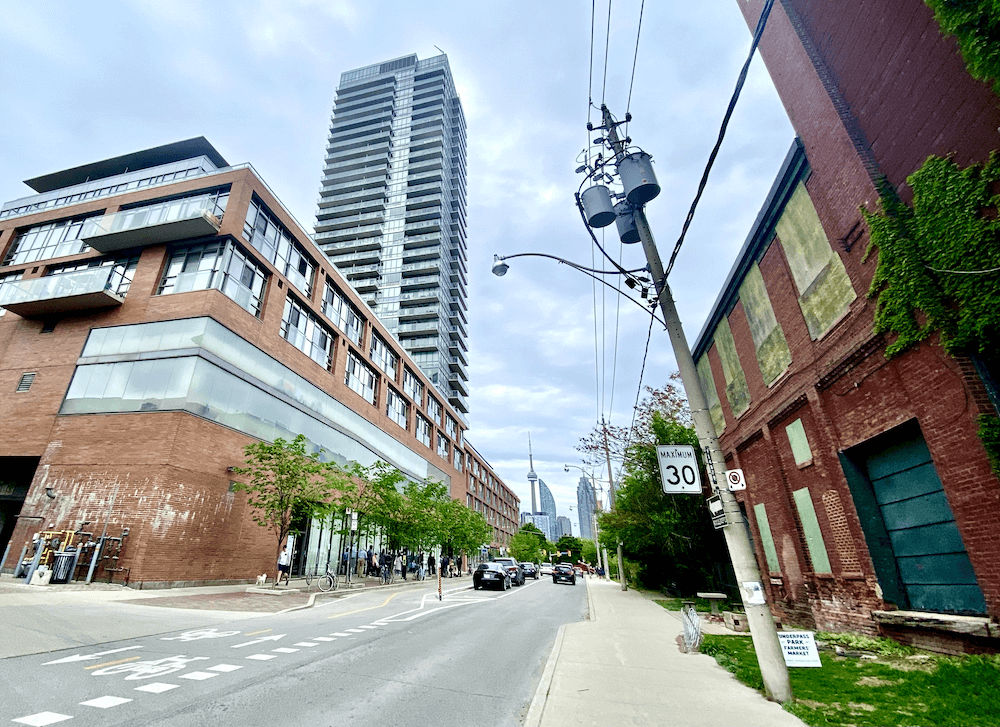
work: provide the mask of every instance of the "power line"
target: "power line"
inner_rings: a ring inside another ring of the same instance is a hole
[[[590,48],[588,83],[588,111],[587,115],[588,121],[588,129],[591,121],[591,113],[594,105],[592,96],[593,78],[593,64],[594,42],[595,18],[596,0],[592,0],[591,17]],[[590,137],[588,132],[586,149],[587,151],[586,159],[589,164]]]
[[[765,5],[759,18],[748,55],[739,75],[735,89],[728,106],[715,144],[712,150],[698,186],[696,194],[683,224],[681,232],[672,252],[664,273],[664,279],[669,275],[682,245],[707,182],[709,175],[719,151],[731,117],[745,81],[749,67],[761,37],[774,0],[766,0]]]
[[[633,62],[626,111],[626,115],[628,115],[634,82],[641,29],[645,0],[642,0],[638,23]],[[626,127],[626,137],[627,135],[627,125]]]
[[[605,52],[604,67],[602,89],[602,95],[601,99],[602,107],[605,103],[605,98],[607,74],[610,36],[610,28],[612,8],[612,0],[608,0],[607,27],[606,31]]]

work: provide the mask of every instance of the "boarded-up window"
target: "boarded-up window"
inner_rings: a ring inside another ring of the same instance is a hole
[[[790,424],[785,429],[795,461],[797,465],[804,465],[812,462],[812,452],[801,419],[797,419]]]
[[[746,378],[737,354],[734,338],[727,319],[723,318],[718,325],[715,332],[714,341],[722,364],[723,372],[726,383],[726,396],[735,417],[739,417],[749,408],[750,398]]]
[[[832,572],[825,544],[808,488],[803,488],[793,492],[793,498],[798,512],[814,573],[823,573],[828,574]]]
[[[799,294],[799,303],[812,339],[818,339],[847,312],[856,295],[840,257],[832,249],[804,184],[800,182],[793,193],[776,225],[777,233]]]
[[[759,503],[754,506],[754,512],[768,568],[769,571],[776,572],[780,571],[780,567],[778,557],[766,512],[766,508],[763,503]]]
[[[697,369],[700,383],[706,398],[711,418],[717,434],[721,434],[725,428],[725,420],[720,401],[711,371],[708,355],[706,354],[700,358],[697,364]]]
[[[770,385],[787,369],[791,362],[791,356],[785,336],[775,316],[761,272],[757,264],[753,264],[748,270],[740,288],[739,295],[747,318],[755,348],[757,361],[765,384]]]

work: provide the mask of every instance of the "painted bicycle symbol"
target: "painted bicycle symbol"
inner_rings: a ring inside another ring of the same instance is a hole
[[[200,660],[208,660],[209,657],[190,657],[179,655],[156,660],[135,662],[110,666],[91,672],[95,676],[127,674],[125,680],[137,680],[170,674],[184,669],[192,662]]]
[[[161,637],[161,640],[174,640],[186,642],[204,639],[223,638],[233,636],[241,632],[237,630],[229,631],[219,631],[214,628],[205,628],[203,629],[197,629],[185,632],[176,636],[166,637]]]

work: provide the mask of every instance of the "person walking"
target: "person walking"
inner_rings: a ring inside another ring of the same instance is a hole
[[[400,557],[400,568],[402,580],[407,580],[407,574],[409,557],[405,548]]]
[[[449,566],[450,560],[448,555],[442,555],[441,562],[441,570],[442,577],[450,577],[450,573]]]
[[[436,562],[435,558],[433,554],[429,554],[427,561],[428,565],[429,575],[436,575]]]
[[[287,541],[282,551],[279,555],[277,563],[278,573],[274,586],[278,586],[283,577],[287,586],[289,584],[290,572],[290,566],[291,554]]]
[[[393,561],[393,568],[395,573],[398,574],[401,572],[403,563],[402,558],[398,553]]]
[[[423,580],[425,576],[425,557],[422,551],[418,553],[416,562],[417,568],[417,574],[418,580]]]

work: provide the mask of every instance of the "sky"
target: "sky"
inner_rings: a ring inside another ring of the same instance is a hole
[[[636,56],[636,36],[642,0],[550,0],[544,3],[380,0],[152,1],[18,3],[1,0],[0,79],[5,117],[0,129],[0,201],[32,194],[20,180],[193,136],[205,136],[231,164],[250,162],[307,231],[314,223],[326,136],[337,82],[346,70],[413,53],[423,59],[446,51],[468,123],[469,440],[530,509],[527,479],[529,432],[536,471],[554,493],[558,514],[569,516],[579,534],[575,505],[579,469],[564,473],[563,464],[582,466],[576,444],[601,419],[628,427],[638,387],[649,322],[649,313],[565,265],[539,258],[514,258],[505,278],[490,275],[493,256],[535,251],[602,268],[574,204],[579,155],[598,134],[586,132],[587,119],[599,125],[599,113],[587,107],[604,101],[618,118],[631,111],[631,142],[651,154],[662,193],[645,208],[663,260],[668,259],[691,203],[752,38],[736,0],[645,3]],[[697,337],[793,139],[793,131],[759,57],[753,64],[705,193],[669,280],[689,342]],[[654,325],[642,383],[661,387],[676,368],[665,331]],[[613,227],[596,233],[606,249],[629,269],[645,265],[640,245],[620,245]]]

